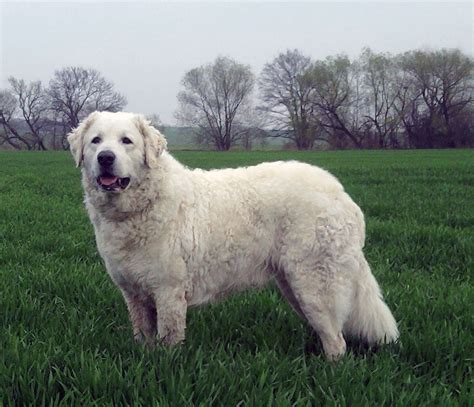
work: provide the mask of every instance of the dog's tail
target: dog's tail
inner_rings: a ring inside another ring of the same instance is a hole
[[[351,337],[358,338],[370,344],[380,344],[394,342],[398,339],[399,334],[396,322],[390,310],[384,301],[378,284],[370,269],[369,265],[362,256],[360,260],[360,274],[356,280],[356,284],[353,303],[350,315],[344,326],[344,332]]]

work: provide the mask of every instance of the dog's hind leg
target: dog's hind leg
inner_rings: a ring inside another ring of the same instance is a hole
[[[350,299],[352,295],[351,279],[348,279],[346,272],[350,266],[351,262],[336,262],[328,258],[315,262],[287,262],[284,269],[286,279],[295,299],[307,320],[319,336],[321,340],[326,357],[331,360],[337,360],[345,353],[346,345],[342,332],[344,324],[350,312]]]
[[[275,280],[280,291],[290,304],[294,310],[302,319],[306,320],[306,317],[297,300],[283,273],[279,273],[275,275]]]

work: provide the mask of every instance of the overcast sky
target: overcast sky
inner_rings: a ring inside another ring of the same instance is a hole
[[[182,77],[187,70],[212,61],[219,55],[231,57],[242,63],[250,64],[256,74],[279,53],[289,48],[296,48],[318,60],[341,52],[355,58],[365,45],[376,51],[398,53],[417,48],[458,48],[473,56],[473,2],[389,2],[385,1],[359,2],[231,2],[59,2],[24,2],[0,0],[0,87],[6,87],[9,76],[31,80],[41,80],[47,84],[56,69],[70,65],[98,68],[128,99],[127,110],[148,114],[157,113],[166,124],[173,124],[176,99]]]

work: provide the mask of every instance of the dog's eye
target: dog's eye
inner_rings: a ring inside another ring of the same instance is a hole
[[[95,144],[99,144],[101,142],[101,138],[99,137],[94,137],[91,142],[91,143]]]
[[[127,137],[123,137],[122,139],[122,143],[125,144],[133,144],[131,140]]]

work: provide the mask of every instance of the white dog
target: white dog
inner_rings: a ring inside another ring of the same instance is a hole
[[[334,360],[344,354],[346,346],[343,334],[359,338],[371,344],[393,342],[399,337],[396,322],[383,300],[377,283],[363,255],[365,228],[362,212],[346,193],[336,178],[320,168],[299,162],[273,162],[245,168],[206,171],[187,169],[168,154],[164,137],[141,116],[129,113],[95,112],[85,119],[68,137],[72,153],[78,166],[82,166],[82,181],[85,192],[85,204],[95,230],[97,245],[111,278],[123,293],[137,340],[152,344],[156,335],[164,344],[176,344],[184,339],[187,307],[219,299],[233,291],[262,286],[272,278],[298,314],[305,319],[320,336],[326,356]]]

